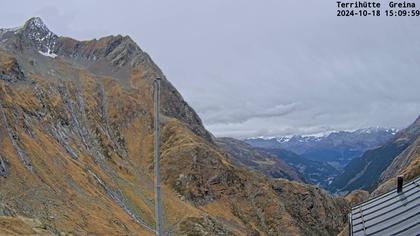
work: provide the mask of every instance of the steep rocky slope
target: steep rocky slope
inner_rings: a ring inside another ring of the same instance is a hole
[[[230,159],[233,163],[237,165],[246,167],[262,173],[269,177],[274,178],[285,178],[291,180],[303,181],[302,175],[298,173],[297,170],[290,166],[285,162],[277,157],[273,155],[268,154],[260,150],[254,148],[248,144],[242,141],[236,139],[230,138],[217,138],[216,143],[221,149],[227,153]]]
[[[216,146],[210,133],[205,130],[200,119],[152,61],[129,37],[113,36],[87,41],[80,41],[56,35],[50,31],[39,18],[32,18],[21,28],[0,30],[0,220],[2,233],[6,232],[19,235],[19,229],[24,227],[38,234],[111,235],[152,235],[154,223],[153,178],[153,119],[152,82],[155,77],[162,77],[162,145],[161,149],[162,191],[165,231],[177,235],[332,235],[339,232],[345,220],[345,214],[348,204],[341,198],[334,198],[316,187],[284,180],[270,180],[259,174],[230,164],[228,156]]]
[[[398,175],[405,173],[406,175],[406,179],[412,179],[420,174],[420,164],[419,160],[420,156],[420,135],[414,143],[413,143],[407,148],[398,156],[394,160],[380,176],[380,182],[383,182]]]
[[[395,159],[381,175],[380,178],[380,184],[371,195],[376,196],[396,188],[396,177],[401,174],[406,182],[407,182],[419,176],[420,174],[420,137],[418,137],[414,143],[407,148],[399,155]]]
[[[416,140],[420,135],[420,117],[418,117],[415,122],[405,129],[398,132],[393,139],[386,143],[382,146],[368,151],[361,157],[353,160],[346,167],[344,173],[336,177],[329,187],[331,191],[351,191],[355,189],[363,189],[372,191],[376,188],[380,181],[381,176],[385,170],[383,178],[387,176],[392,175],[397,172],[402,167],[408,167],[411,159],[407,158],[403,151],[407,149],[407,153],[411,153],[409,146],[414,144],[413,148],[417,147]],[[401,158],[395,158],[402,153],[403,153]],[[394,163],[392,162],[396,159]]]

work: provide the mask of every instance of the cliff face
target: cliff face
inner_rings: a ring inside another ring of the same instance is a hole
[[[152,82],[155,77],[162,77],[162,137],[161,158],[163,203],[165,230],[176,235],[194,234],[223,235],[246,235],[313,234],[332,235],[337,233],[345,220],[342,213],[347,206],[342,199],[335,199],[315,187],[287,181],[271,181],[260,175],[234,166],[229,161],[225,153],[216,146],[211,135],[203,126],[200,119],[152,61],[129,37],[112,36],[90,41],[80,41],[58,36],[48,30],[39,18],[32,18],[21,28],[0,30],[0,219],[8,230],[17,234],[15,224],[56,235],[62,233],[108,235],[150,235],[154,226],[153,173],[153,119]]]

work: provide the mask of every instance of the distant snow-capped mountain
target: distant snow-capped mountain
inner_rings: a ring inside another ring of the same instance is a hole
[[[261,148],[280,148],[288,150],[308,159],[322,162],[326,162],[340,170],[353,159],[362,155],[365,151],[383,144],[395,135],[398,130],[393,128],[388,128],[374,127],[372,128],[367,128],[350,131],[335,131],[328,134],[320,135],[310,135],[306,136],[300,135],[275,137],[265,138],[266,137],[251,138],[244,140],[248,143],[253,146]]]

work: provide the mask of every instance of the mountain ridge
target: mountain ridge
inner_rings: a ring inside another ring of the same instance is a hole
[[[152,235],[154,224],[153,163],[153,115],[152,82],[157,77],[162,77],[162,130],[161,162],[162,182],[162,201],[165,231],[177,235],[199,234],[218,235],[276,235],[281,234],[326,235],[338,233],[345,221],[345,214],[348,204],[344,199],[333,197],[315,186],[284,180],[270,180],[259,174],[233,165],[224,152],[215,145],[213,137],[204,127],[199,117],[170,83],[146,53],[135,50],[129,39],[120,36],[108,37],[93,41],[79,41],[59,36],[31,41],[19,31],[2,30],[0,34],[0,148],[0,221],[16,233],[15,226],[42,228],[52,235],[68,234],[83,235],[91,234],[104,235]],[[30,217],[35,223],[31,223],[18,217]]]
[[[361,128],[352,130],[338,130],[322,133],[317,134],[297,135],[286,135],[264,136],[259,136],[253,137],[243,138],[243,140],[248,140],[259,139],[268,140],[275,139],[279,142],[286,142],[290,140],[290,139],[294,137],[299,138],[318,139],[327,137],[332,134],[343,133],[370,133],[380,131],[385,131],[388,133],[396,134],[400,130],[396,128],[389,128],[378,126],[374,127]]]
[[[308,159],[327,163],[333,166],[339,171],[340,171],[353,159],[360,156],[366,151],[382,144],[395,135],[396,129],[390,129],[377,127],[373,128],[360,129],[353,131],[336,131],[323,136],[303,136],[297,135],[289,137],[280,137],[268,139],[246,139],[245,141],[254,146],[262,148],[280,148],[288,150]]]
[[[96,75],[103,76],[110,76],[120,79],[127,86],[136,86],[135,81],[125,81],[134,75],[138,69],[131,71],[128,69],[139,67],[143,74],[139,74],[141,79],[148,77],[162,78],[162,87],[167,88],[162,91],[170,93],[172,99],[163,99],[161,103],[171,103],[175,102],[183,105],[180,110],[171,110],[171,105],[167,104],[164,111],[167,115],[176,117],[189,123],[193,128],[194,132],[212,142],[211,134],[203,128],[202,122],[197,114],[183,99],[181,95],[166,78],[162,72],[147,53],[143,52],[129,36],[107,36],[92,40],[79,41],[71,38],[58,36],[49,30],[39,17],[33,17],[26,22],[23,27],[19,27],[14,31],[7,30],[5,35],[0,35],[2,46],[18,54],[30,50],[29,55],[34,57],[31,63],[42,61],[36,56],[42,55],[39,50],[44,53],[54,53],[58,58],[50,58],[45,55],[42,59],[51,60],[56,59],[58,66],[61,63],[70,63],[77,69],[81,67]],[[43,74],[47,77],[51,77],[51,74]],[[37,66],[43,66],[41,62]]]

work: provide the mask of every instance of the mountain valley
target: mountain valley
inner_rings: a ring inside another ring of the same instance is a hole
[[[343,173],[336,177],[329,186],[329,189],[334,192],[349,192],[356,189],[362,189],[372,191],[377,187],[380,182],[393,176],[399,171],[409,167],[412,160],[405,160],[410,152],[410,155],[416,147],[417,140],[420,135],[420,116],[408,127],[400,131],[390,140],[384,144],[376,148],[366,151],[361,157],[353,159],[346,167]],[[413,155],[413,159],[417,156]],[[414,177],[412,175],[410,179]],[[401,153],[402,157],[399,156]]]
[[[408,127],[402,130],[375,128],[336,132],[320,137],[295,136],[291,137],[237,139],[226,137],[216,137],[205,128],[201,119],[146,52],[129,36],[116,35],[82,41],[58,35],[50,31],[40,17],[32,17],[20,27],[0,30],[0,235],[155,235],[154,188],[154,123],[153,80],[161,77],[161,136],[160,161],[164,235],[337,235],[346,231],[347,215],[355,204],[395,188],[395,176],[402,175],[407,182],[420,175],[420,117]]]
[[[318,136],[303,136],[297,135],[289,137],[265,138],[249,138],[244,141],[256,147],[270,149],[281,148],[299,155],[304,158],[315,161],[327,163],[340,171],[353,159],[361,156],[366,151],[381,145],[393,137],[397,131],[396,129],[391,129],[381,128],[372,128],[360,129],[353,131],[338,131],[332,132],[326,135]]]
[[[165,232],[175,235],[336,235],[344,226],[350,204],[343,198],[332,196],[318,187],[299,182],[272,178],[232,163],[228,154],[217,146],[212,134],[205,129],[200,118],[176,90],[149,56],[128,36],[110,36],[87,41],[81,41],[56,35],[47,28],[40,18],[35,17],[28,20],[22,27],[0,30],[0,217],[1,231],[10,235],[32,234],[47,235],[154,235],[153,153],[153,112],[152,83],[155,78],[162,77],[161,110],[162,122],[161,133],[162,139],[161,154],[162,194]],[[277,161],[280,176],[298,180],[301,176],[284,163]]]

